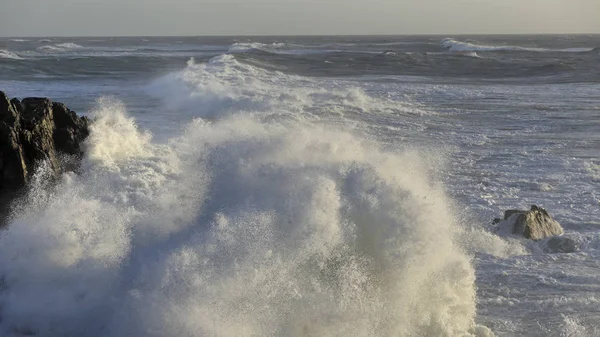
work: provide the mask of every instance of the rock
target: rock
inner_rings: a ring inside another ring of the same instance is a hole
[[[64,169],[59,158],[61,153],[79,158],[82,154],[81,143],[89,134],[89,120],[85,117],[79,117],[62,103],[56,103],[46,98],[26,98],[21,101],[15,98],[10,99],[0,90],[0,214],[7,209],[11,199],[27,184],[35,170],[36,165],[41,161],[46,161],[56,175]]]
[[[85,117],[78,117],[75,112],[67,108],[63,103],[55,102],[52,106],[54,114],[54,118],[56,129],[54,133],[54,139],[55,145],[59,151],[73,155],[81,155],[81,150],[80,145],[89,133],[88,126],[90,121]]]
[[[578,243],[574,240],[570,238],[561,236],[555,236],[546,240],[542,246],[544,253],[572,253],[577,251],[579,247],[578,248]]]
[[[562,227],[558,222],[551,218],[549,214],[542,208],[532,204],[530,211],[514,210],[507,210],[503,221],[498,224],[501,232],[520,235],[528,239],[536,241],[546,238],[558,235],[562,235],[564,231]]]

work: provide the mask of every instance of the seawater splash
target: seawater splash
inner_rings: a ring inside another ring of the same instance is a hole
[[[0,300],[2,309],[1,334],[6,337],[32,333],[42,336],[406,336],[490,336],[490,330],[475,325],[474,273],[468,258],[451,240],[457,224],[442,188],[429,180],[428,163],[415,155],[384,152],[354,135],[305,123],[266,123],[250,115],[226,117],[216,121],[192,120],[183,133],[164,144],[153,143],[149,134],[140,131],[118,102],[102,101],[97,111],[80,175],[66,174],[52,193],[34,187],[25,203],[36,207],[24,207],[14,216],[0,246],[0,273],[4,279]]]

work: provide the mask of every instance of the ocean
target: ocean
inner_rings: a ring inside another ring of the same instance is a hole
[[[42,164],[26,194],[13,207],[8,227],[0,234],[0,336],[115,337],[136,336],[322,336],[600,336],[600,35],[522,36],[146,37],[40,38],[0,38],[0,89],[12,97],[44,96],[61,102],[94,120],[79,173],[64,173],[57,185],[48,189]],[[497,234],[492,221],[507,209],[527,209],[533,204],[544,207],[579,245],[575,253],[550,254],[541,243]]]

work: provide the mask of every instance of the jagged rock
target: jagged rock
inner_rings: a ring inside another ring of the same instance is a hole
[[[562,227],[558,222],[551,218],[547,211],[542,208],[532,204],[530,211],[514,210],[507,210],[503,221],[498,224],[500,231],[509,234],[513,234],[520,235],[528,239],[536,241],[546,238],[558,235],[562,235],[564,231]]]
[[[45,98],[26,98],[21,101],[15,98],[10,99],[0,90],[0,212],[5,211],[9,202],[14,196],[30,179],[39,161],[46,161],[55,173],[60,172],[63,168],[58,158],[61,153],[77,157],[81,156],[82,152],[80,144],[89,134],[89,120],[85,117],[79,117],[62,103],[57,103]]]

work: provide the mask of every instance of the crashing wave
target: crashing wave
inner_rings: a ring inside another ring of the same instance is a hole
[[[366,94],[362,89],[354,87],[324,90],[322,84],[309,78],[290,75],[279,72],[273,72],[238,61],[234,55],[223,55],[213,58],[207,63],[197,63],[191,58],[187,67],[180,71],[172,73],[157,80],[148,86],[149,93],[163,99],[168,107],[179,114],[193,113],[192,117],[214,118],[226,115],[251,113],[263,116],[285,116],[293,120],[301,119],[316,120],[323,118],[332,113],[339,116],[359,114],[363,116],[381,114],[400,113],[422,115],[431,115],[437,112],[423,109],[421,104],[411,101],[400,101],[382,98],[374,98]],[[282,93],[280,87],[290,88],[291,93]],[[339,80],[332,80],[330,84],[334,87],[339,86]],[[195,109],[199,105],[203,109]]]
[[[2,331],[25,330],[42,335],[100,336],[102,330],[112,336],[206,336],[335,336],[351,334],[357,336],[416,335],[457,336],[474,332],[475,297],[474,274],[468,258],[452,243],[454,220],[442,190],[431,185],[417,156],[383,153],[350,134],[303,124],[289,126],[259,122],[250,116],[226,119],[211,124],[201,120],[192,121],[182,135],[173,139],[166,145],[152,144],[150,136],[137,130],[134,121],[117,106],[101,106],[89,140],[83,176],[67,176],[52,197],[31,195],[33,206],[13,220],[0,248],[0,268],[7,293],[0,294],[3,307]]]
[[[460,226],[441,183],[430,180],[439,163],[416,151],[386,152],[371,141],[331,125],[313,123],[305,109],[310,99],[339,105],[343,109],[366,103],[368,96],[361,92],[315,88],[292,94],[275,91],[286,78],[238,62],[230,54],[200,65],[191,61],[186,69],[155,83],[174,100],[189,98],[195,103],[176,106],[192,117],[184,130],[165,142],[154,142],[150,133],[141,131],[120,102],[99,101],[80,175],[66,174],[53,192],[33,187],[1,239],[0,260],[2,318],[0,334],[10,336],[22,331],[42,336],[324,336],[493,336],[487,328],[476,325],[475,274],[469,258],[454,240]],[[295,119],[278,117],[287,109],[301,114]]]

